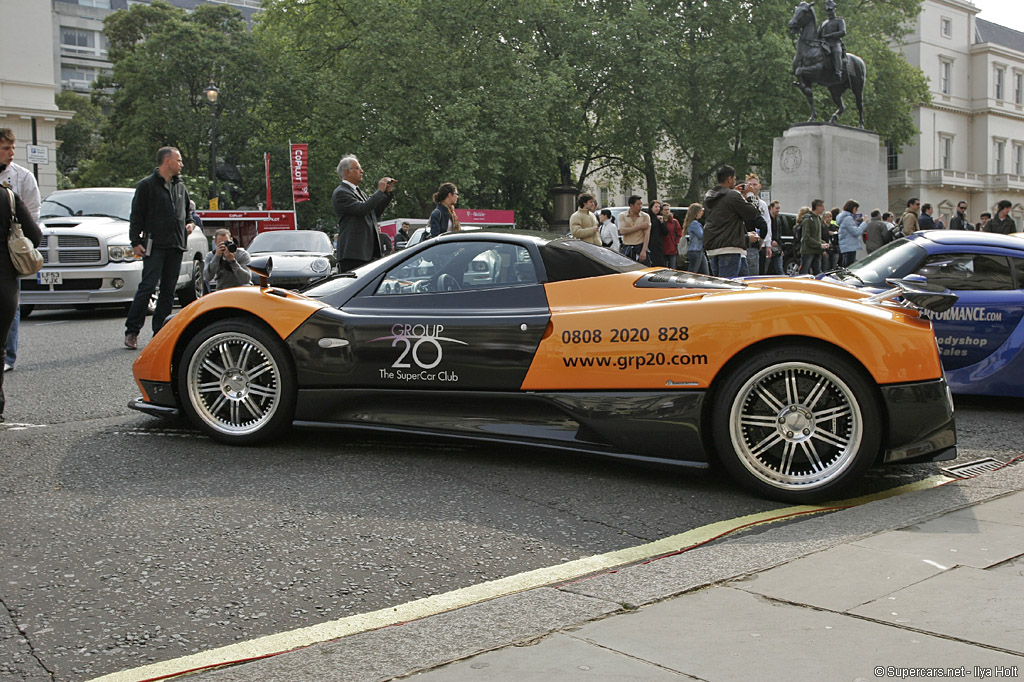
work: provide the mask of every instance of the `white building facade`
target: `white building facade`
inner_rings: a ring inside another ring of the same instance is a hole
[[[924,0],[918,22],[901,50],[909,63],[919,67],[930,80],[932,104],[914,110],[915,122],[920,132],[917,142],[904,148],[899,155],[890,154],[888,167],[889,209],[898,215],[912,196],[935,206],[933,216],[952,216],[959,201],[967,201],[969,220],[977,222],[982,211],[994,214],[997,203],[1008,198],[1013,204],[1011,214],[1020,226],[1024,223],[1024,33],[976,18],[979,9],[965,0]]]
[[[4,1],[4,34],[0,44],[0,127],[11,128],[17,140],[14,161],[35,173],[43,196],[57,188],[55,127],[59,121],[69,119],[72,113],[59,111],[55,103],[55,93],[51,9],[48,2],[8,2]],[[28,152],[31,144],[37,153],[30,158]]]

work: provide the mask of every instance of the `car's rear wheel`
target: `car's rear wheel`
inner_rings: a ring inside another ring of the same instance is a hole
[[[294,372],[287,347],[274,333],[252,320],[228,319],[217,322],[205,329],[189,342],[178,365],[178,383],[179,395],[185,411],[195,424],[214,439],[231,444],[249,444],[263,441],[279,434],[291,424],[296,404],[296,386]]]
[[[742,484],[766,496],[783,501],[802,503],[820,501],[838,495],[873,464],[880,449],[882,420],[872,383],[864,370],[839,353],[811,346],[768,349],[741,362],[717,389],[712,418],[715,444],[724,467]]]
[[[177,293],[179,304],[183,307],[193,302],[202,296],[204,292],[203,269],[202,262],[197,260],[193,260],[190,281],[187,285],[180,289]]]

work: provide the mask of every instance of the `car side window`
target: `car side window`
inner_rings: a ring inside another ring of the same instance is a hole
[[[1015,288],[1009,261],[1006,257],[983,254],[944,254],[930,256],[916,273],[927,278],[928,282],[954,290],[968,291],[997,290],[1009,290]]]
[[[1014,289],[1024,289],[1024,258],[1010,258],[1014,270],[1015,280]]]
[[[474,290],[538,282],[537,275],[528,250],[519,245],[490,242],[448,242],[433,246],[405,260],[387,273],[374,295],[417,294],[469,290]]]

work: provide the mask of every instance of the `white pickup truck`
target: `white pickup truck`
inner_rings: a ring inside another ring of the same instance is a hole
[[[55,191],[42,200],[40,225],[42,240],[39,249],[44,259],[44,267],[38,274],[21,280],[21,315],[26,318],[37,305],[61,307],[88,307],[112,304],[130,305],[141,281],[142,259],[135,256],[129,240],[129,218],[134,188],[85,188]],[[209,251],[209,242],[199,229],[189,236],[176,289],[179,302],[184,306],[203,294],[202,270],[205,256]]]

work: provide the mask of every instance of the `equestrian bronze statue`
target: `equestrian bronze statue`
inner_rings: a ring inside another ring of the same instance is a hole
[[[828,16],[827,20],[818,25],[812,3],[804,1],[799,3],[789,24],[790,33],[797,35],[797,51],[793,62],[794,82],[806,97],[811,109],[810,121],[817,121],[817,115],[812,89],[815,84],[828,88],[837,109],[830,118],[829,123],[836,123],[846,109],[842,98],[846,90],[853,89],[859,116],[859,127],[864,129],[863,92],[866,76],[865,62],[856,55],[846,53],[842,38],[846,33],[845,21],[835,13],[836,5],[833,0],[827,0],[825,6]]]

